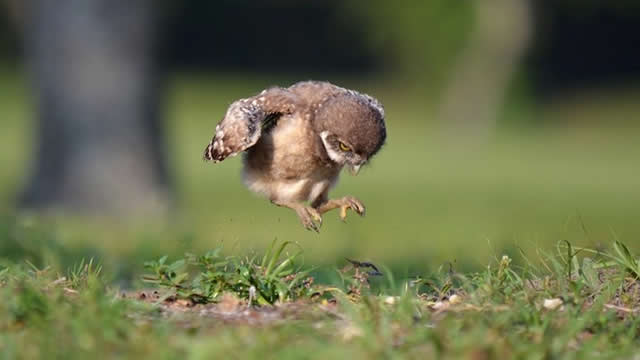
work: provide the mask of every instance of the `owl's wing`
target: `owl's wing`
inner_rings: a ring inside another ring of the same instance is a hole
[[[216,127],[214,136],[204,151],[204,159],[219,162],[230,156],[234,156],[256,144],[265,128],[269,126],[269,122],[281,115],[293,113],[298,105],[298,96],[285,89],[279,88],[271,88],[262,92],[256,96],[236,101],[230,105],[224,118]]]

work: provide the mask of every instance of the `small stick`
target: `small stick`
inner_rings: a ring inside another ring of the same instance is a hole
[[[379,270],[373,263],[367,262],[360,262],[358,261],[345,258],[347,261],[351,263],[354,267],[359,268],[364,267],[369,268],[374,270],[369,272],[367,274],[371,276],[381,276],[383,275]]]

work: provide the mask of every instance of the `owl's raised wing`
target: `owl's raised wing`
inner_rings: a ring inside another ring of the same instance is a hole
[[[204,159],[218,162],[246,150],[256,144],[269,122],[280,115],[289,114],[295,112],[298,105],[297,96],[286,89],[278,88],[270,88],[253,97],[238,100],[230,105],[224,118],[216,127],[214,136],[204,151]]]

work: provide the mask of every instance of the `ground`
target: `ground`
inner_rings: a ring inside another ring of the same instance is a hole
[[[401,279],[374,264],[345,259],[343,268],[334,269],[340,280],[323,282],[314,279],[323,275],[297,262],[301,251],[293,244],[276,242],[264,255],[225,255],[219,248],[202,255],[186,254],[183,259],[160,258],[145,263],[147,274],[141,278],[148,284],[144,290],[120,290],[96,259],[84,260],[65,271],[49,266],[39,267],[29,262],[15,263],[5,260],[0,268],[0,349],[6,358],[84,358],[91,356],[110,358],[207,358],[222,356],[241,359],[261,358],[395,358],[490,359],[574,359],[631,358],[639,345],[640,267],[635,257],[622,242],[615,242],[609,250],[579,249],[564,241],[550,252],[540,249],[536,258],[525,258],[523,266],[515,266],[507,254],[491,262],[480,272],[461,273],[451,266],[423,276]]]

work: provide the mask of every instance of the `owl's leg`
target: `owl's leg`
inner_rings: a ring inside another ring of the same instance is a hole
[[[347,214],[347,210],[350,209],[354,211],[361,216],[364,216],[365,212],[365,208],[361,201],[351,196],[347,196],[337,199],[332,199],[326,200],[326,198],[321,202],[316,201],[312,205],[321,215],[333,209],[340,208],[340,217],[342,221],[345,221]]]
[[[318,233],[320,228],[322,224],[322,217],[320,213],[317,209],[300,203],[288,201],[271,200],[272,203],[278,206],[285,207],[289,208],[295,211],[303,225],[307,230],[312,230]]]

